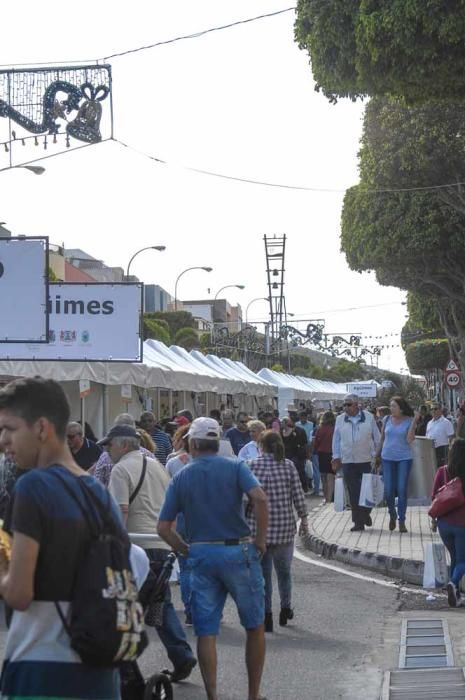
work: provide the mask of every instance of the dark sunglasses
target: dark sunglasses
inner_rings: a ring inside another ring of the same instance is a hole
[[[348,407],[353,406],[353,402],[347,402],[343,404],[344,407]]]
[[[67,439],[72,439],[81,434],[68,434],[67,437]]]

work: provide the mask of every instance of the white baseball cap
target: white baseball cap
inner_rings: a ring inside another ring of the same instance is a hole
[[[220,434],[221,432],[219,423],[215,419],[208,417],[201,417],[194,420],[191,424],[188,432],[187,437],[191,438],[209,440],[220,440]]]

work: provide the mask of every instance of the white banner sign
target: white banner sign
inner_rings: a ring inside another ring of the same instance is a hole
[[[21,360],[126,361],[137,362],[142,360],[142,340],[140,334],[140,322],[142,306],[142,285],[125,283],[117,284],[81,284],[51,283],[49,287],[49,299],[48,303],[50,326],[48,344],[0,344],[0,359]]]
[[[348,383],[347,386],[348,393],[354,394],[361,398],[376,398],[377,394],[377,388],[376,384],[354,383]]]
[[[0,343],[21,343],[25,342],[46,343],[48,332],[47,293],[47,257],[48,239],[44,237],[22,237],[18,238],[0,238]]]

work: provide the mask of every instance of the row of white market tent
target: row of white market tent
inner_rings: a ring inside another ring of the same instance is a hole
[[[243,410],[255,416],[261,408],[279,409],[280,414],[286,414],[289,406],[308,405],[311,401],[316,408],[326,408],[340,403],[347,390],[346,385],[303,377],[299,377],[264,369],[256,374],[241,362],[204,354],[195,350],[189,352],[178,346],[168,347],[159,341],[146,340],[143,345],[143,359],[142,363],[45,361],[0,361],[0,380],[2,384],[13,378],[38,375],[60,381],[70,401],[73,419],[87,419],[97,435],[102,435],[118,413],[129,412],[137,418],[144,409],[153,410],[158,417],[174,415],[179,409],[188,408],[195,415],[207,415],[212,408]]]

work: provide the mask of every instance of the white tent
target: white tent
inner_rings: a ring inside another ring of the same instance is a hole
[[[316,407],[321,408],[329,407],[332,402],[341,401],[346,393],[345,385],[340,385],[333,382],[298,376],[278,372],[265,368],[258,372],[258,376],[278,386],[278,408],[281,415],[287,414],[288,406],[291,405],[298,407],[298,403],[312,401]]]

